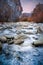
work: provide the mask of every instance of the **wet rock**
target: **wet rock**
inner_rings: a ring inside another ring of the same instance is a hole
[[[25,35],[20,34],[16,36],[15,35],[15,39],[24,39],[29,38]]]
[[[35,29],[31,30],[33,29],[22,29],[21,31],[25,34],[36,34],[37,31]]]
[[[43,45],[43,43],[37,42],[34,43],[33,41],[33,45],[36,47],[42,47]]]
[[[12,27],[8,26],[7,28],[7,25],[5,29],[12,29]]]
[[[2,51],[2,45],[0,41],[0,54]]]
[[[1,30],[4,28],[1,26],[0,29]]]
[[[25,27],[22,29],[33,30],[33,28],[31,27]]]
[[[33,37],[33,39],[38,40],[38,37]]]
[[[4,31],[3,30],[9,29],[8,30],[13,28],[9,26],[8,27],[6,26],[2,26],[0,29],[0,30]]]
[[[42,29],[39,27],[38,26],[37,33],[43,33]]]
[[[8,35],[4,37],[8,38],[7,39],[7,43],[10,44],[15,44],[19,45],[23,43],[25,41],[23,40],[25,37],[26,36],[18,35],[14,37],[10,35],[9,37]]]
[[[14,42],[14,40],[12,40],[7,43],[9,44],[13,44]]]
[[[5,36],[0,36],[0,42],[5,43],[7,42],[7,40]]]
[[[11,40],[12,39],[13,40],[15,38],[11,35],[7,35],[5,36],[6,38]]]
[[[25,41],[21,39],[16,39],[18,40],[14,40],[14,43],[18,45],[20,45]]]
[[[35,46],[43,46],[43,35],[41,36],[40,36],[38,40],[34,41],[33,44]]]

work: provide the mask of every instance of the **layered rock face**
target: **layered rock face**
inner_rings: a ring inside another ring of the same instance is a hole
[[[43,4],[38,3],[40,4],[36,5],[36,6],[33,11],[32,16],[32,20],[36,22],[41,22],[42,24],[43,20]]]
[[[21,15],[22,9],[21,5],[20,0],[0,0],[0,22],[5,22],[10,21],[8,22],[16,21],[19,17]]]

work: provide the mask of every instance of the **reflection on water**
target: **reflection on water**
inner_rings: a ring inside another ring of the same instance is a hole
[[[7,23],[7,24],[5,23],[3,25],[2,24],[0,24],[0,38],[1,36],[5,36],[6,35],[6,36],[11,36],[14,37],[15,39],[20,39],[20,40],[23,39],[24,42],[21,45],[12,44],[10,45],[6,43],[2,45],[4,47],[2,48],[2,53],[0,54],[0,65],[43,65],[43,47],[33,47],[32,44],[35,41],[39,39],[39,37],[42,37],[43,40],[43,32],[42,31],[43,31],[43,24],[39,23],[39,24],[36,24],[37,23],[19,22],[19,23],[17,22],[17,23],[9,23],[9,24]],[[38,29],[41,28],[41,30]],[[42,30],[42,31],[41,31]],[[43,42],[43,41],[42,42]]]

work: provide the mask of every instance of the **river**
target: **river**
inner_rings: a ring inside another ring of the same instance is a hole
[[[3,46],[3,50],[1,55],[0,53],[0,65],[43,65],[43,47],[36,47],[32,46],[32,43],[36,41],[39,37],[42,37],[42,38],[43,39],[43,34],[39,29],[40,28],[41,28],[43,32],[43,23],[36,23],[22,22],[18,22],[16,23],[8,23],[0,24],[0,37],[3,36],[7,35],[8,36],[14,36],[16,39],[18,36],[22,36],[24,38],[22,38],[24,42],[20,45],[12,44],[10,45],[6,43],[1,46]],[[42,39],[42,42],[43,42],[43,40]],[[20,37],[20,38],[21,38],[22,37]]]

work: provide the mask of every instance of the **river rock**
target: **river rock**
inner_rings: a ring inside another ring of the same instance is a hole
[[[20,35],[15,36],[15,39],[24,39],[29,38],[27,36],[23,34],[18,34]]]
[[[4,29],[2,28],[4,27],[0,26],[0,30]]]
[[[18,40],[14,40],[14,44],[19,45],[20,45],[25,41],[22,39],[16,39]]]
[[[14,42],[14,40],[12,40],[7,43],[9,44],[13,44]]]
[[[43,31],[39,26],[37,29],[37,33],[43,33]]]
[[[7,40],[5,36],[0,36],[0,42],[5,43],[7,42]]]
[[[38,40],[34,41],[33,44],[35,46],[43,46],[43,35],[41,36],[40,36]]]
[[[10,30],[8,29],[12,29],[12,27],[8,26],[9,27],[6,26],[2,28],[5,30],[6,29]]]
[[[11,40],[12,39],[13,41],[14,37],[11,35],[5,35],[6,38]]]
[[[0,0],[0,21],[4,22],[8,22],[8,21],[12,22],[13,21],[17,21],[20,15],[21,15],[22,9],[21,5],[20,0]]]

